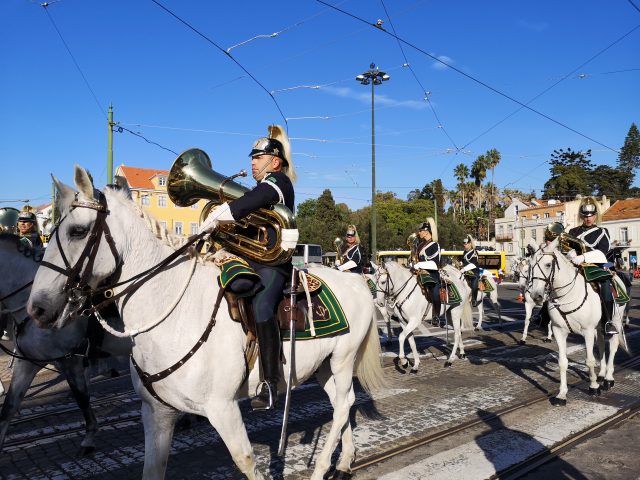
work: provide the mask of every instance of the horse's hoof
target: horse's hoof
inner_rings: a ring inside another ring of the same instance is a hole
[[[413,374],[417,374],[418,370],[418,369],[414,367],[410,369],[410,373]]]
[[[88,447],[81,447],[78,453],[79,458],[80,457],[86,457],[92,455],[95,451],[95,446],[92,446]]]
[[[459,359],[466,359],[466,355],[467,354],[463,353],[459,355]]]
[[[600,386],[597,388],[590,387],[588,392],[590,396],[599,396],[601,393],[601,388]]]
[[[397,371],[402,374],[405,374],[406,372],[406,368],[403,366],[402,365],[399,357],[395,357],[393,361],[396,371]]]
[[[551,405],[556,406],[566,406],[567,401],[565,400],[567,399],[561,399],[556,397],[552,397],[549,401],[550,401]]]
[[[614,380],[608,381],[610,380],[604,380],[602,384],[602,389],[606,391],[610,390],[614,385]]]
[[[446,367],[450,367],[452,366],[452,362],[450,361],[446,361],[444,365],[445,369]]]
[[[352,478],[352,474],[348,472],[345,472],[340,470],[336,470],[333,475],[331,479],[338,480],[345,480],[350,479]]]
[[[476,332],[480,331],[480,328],[478,327],[474,327],[474,331]]]
[[[525,339],[521,339],[518,343],[521,345],[526,345],[526,341]]]
[[[598,383],[602,383],[604,381],[604,377],[602,376],[597,376],[597,381]]]
[[[545,337],[543,340],[544,343],[548,343],[552,342],[552,339],[548,338]]]

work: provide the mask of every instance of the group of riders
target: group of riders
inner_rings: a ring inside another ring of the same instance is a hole
[[[253,212],[279,204],[286,205],[293,213],[295,171],[291,156],[289,140],[284,128],[270,125],[267,136],[256,140],[250,152],[252,175],[257,185],[240,197],[216,206],[201,224],[199,233],[213,233],[220,225],[238,222]],[[258,339],[262,381],[251,403],[254,410],[270,410],[276,408],[278,384],[280,379],[281,342],[279,325],[276,317],[277,307],[293,268],[290,260],[281,265],[269,265],[247,259],[248,264],[260,278],[252,288],[253,297],[251,306]],[[433,304],[433,311],[437,316],[441,305],[441,280],[439,270],[441,266],[441,250],[438,240],[436,223],[431,217],[417,227],[414,247],[416,255],[410,267],[415,272],[427,272],[432,279],[428,292]],[[588,198],[580,207],[580,214],[584,222],[581,226],[571,229],[569,234],[582,240],[588,247],[602,251],[605,255],[609,254],[610,242],[607,230],[596,225],[598,210],[597,201]],[[336,269],[359,274],[370,273],[371,265],[354,225],[349,225],[344,236],[345,241],[337,256]],[[461,269],[471,288],[473,305],[477,307],[479,282],[481,276],[477,253],[472,237],[467,235],[463,240],[464,250]],[[34,247],[42,246],[34,211],[22,210],[17,220],[17,233],[23,241]],[[613,309],[613,300],[610,286],[603,283],[600,290],[605,307],[606,333],[617,333],[610,321]],[[268,236],[270,242],[280,237],[283,248],[294,248],[298,238],[296,230],[280,236],[275,232]],[[545,239],[552,240],[565,228],[552,223],[547,229]],[[589,252],[571,256],[571,261],[577,265],[588,260]]]

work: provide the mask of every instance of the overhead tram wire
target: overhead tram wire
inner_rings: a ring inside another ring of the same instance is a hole
[[[379,26],[355,15],[338,8],[322,0],[316,0],[317,2],[327,6],[343,14],[368,25],[394,38],[437,62],[442,64],[478,84],[511,101],[544,118],[574,133],[614,152],[619,154],[618,150],[582,133],[542,112],[531,107],[503,92],[480,80],[435,56],[429,53],[423,49],[407,41]]]
[[[52,17],[47,8],[51,3],[45,2],[40,4],[43,8],[47,16],[58,35],[68,53],[76,68],[80,74],[86,86],[90,92],[96,104],[102,113],[103,117],[107,119],[107,114],[105,110],[100,103],[96,95],[87,78],[80,67],[69,47]]]
[[[285,126],[288,132],[288,125],[287,120],[283,112],[275,98],[268,89],[236,59],[232,55],[211,39],[163,5],[156,0],[150,0],[155,4],[192,31],[212,45],[229,58],[240,68],[263,90],[267,93],[274,103],[285,123]]]
[[[632,29],[600,51],[594,55],[577,67],[528,101],[526,105],[530,104],[565,80],[573,76],[578,71],[602,54],[624,39],[640,27],[640,25],[638,25]],[[461,148],[466,148],[472,143],[491,131],[522,110],[526,106],[521,106],[510,114],[477,136],[467,143]]]
[[[628,0],[628,1],[633,7],[634,8],[639,12],[640,12],[640,8],[636,5],[635,4],[632,0]]]
[[[434,107],[429,98],[429,93],[420,81],[417,75],[411,65],[407,57],[401,42],[396,39],[406,65],[408,67],[423,93],[424,99],[429,106],[436,120],[438,125],[457,151],[458,147],[456,143],[449,134],[442,123]],[[380,0],[390,25],[395,35],[396,31],[392,21],[385,4],[384,0]]]

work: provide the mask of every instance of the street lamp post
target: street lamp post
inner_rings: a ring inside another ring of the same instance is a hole
[[[389,75],[382,71],[372,62],[369,70],[364,72],[356,77],[357,81],[364,85],[371,85],[371,131],[372,138],[371,142],[372,154],[372,182],[371,205],[371,254],[374,259],[377,251],[376,220],[376,208],[375,201],[376,189],[375,185],[376,179],[375,154],[375,133],[374,112],[375,108],[374,99],[374,89],[376,85],[380,85],[384,81],[389,80]]]

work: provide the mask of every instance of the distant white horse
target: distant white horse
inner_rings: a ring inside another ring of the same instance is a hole
[[[523,334],[520,343],[525,344],[527,339],[528,331],[533,310],[537,304],[536,303],[531,296],[530,292],[529,277],[530,268],[529,259],[523,259],[514,264],[513,272],[523,299],[525,310],[525,314]],[[546,343],[552,341],[553,333],[551,322],[548,323],[548,334],[542,341]],[[537,305],[543,308],[542,305]]]
[[[488,282],[492,289],[488,293],[479,288],[476,298],[478,313],[478,320],[475,329],[476,331],[482,329],[482,325],[484,314],[484,306],[483,301],[486,296],[488,296],[496,313],[497,313],[499,321],[501,320],[501,313],[500,306],[498,302],[498,290],[496,281],[493,278],[491,274],[482,274],[479,283],[484,279]],[[470,290],[469,294],[470,298],[472,294]]]
[[[378,269],[376,282],[380,287],[378,291],[378,303],[384,302],[394,313],[401,320],[402,330],[398,338],[399,344],[399,365],[404,369],[408,364],[404,351],[404,341],[408,340],[413,356],[413,364],[411,368],[412,373],[417,372],[420,362],[413,332],[422,322],[425,315],[429,315],[433,309],[432,304],[428,302],[419,285],[415,275],[399,263],[390,261],[384,263],[383,267]],[[442,305],[454,328],[454,341],[451,353],[444,366],[450,366],[456,358],[456,352],[460,351],[458,356],[462,359],[466,357],[461,333],[462,329],[473,329],[473,323],[469,301],[469,288],[462,279],[460,272],[453,267],[449,265],[441,269],[441,278],[450,280],[457,288],[463,300],[460,304],[454,306]]]
[[[49,363],[53,364],[65,375],[74,398],[82,412],[86,425],[86,432],[81,444],[81,454],[86,454],[95,449],[95,436],[98,430],[98,424],[90,403],[90,396],[85,364],[86,357],[89,347],[87,335],[88,318],[83,317],[59,330],[38,328],[26,314],[26,305],[42,252],[23,247],[14,235],[0,234],[0,297],[2,301],[3,313],[15,319],[15,331],[13,337],[16,345],[16,349],[10,386],[0,412],[0,452],[4,443],[11,419],[19,409],[21,403],[36,374]],[[131,342],[106,334],[100,349],[113,355],[128,355],[131,350]]]
[[[165,241],[160,241],[149,226],[148,218],[129,198],[126,192],[107,189],[103,193],[94,191],[86,171],[76,166],[75,178],[78,194],[57,182],[63,219],[48,246],[44,260],[57,267],[59,271],[43,267],[37,272],[29,302],[29,313],[43,323],[53,323],[61,310],[77,308],[75,296],[84,294],[76,286],[79,277],[81,286],[93,289],[116,274],[120,282],[160,265],[153,276],[138,278],[133,289],[123,284],[113,289],[126,330],[121,334],[134,337],[132,360],[143,372],[162,377],[156,383],[148,383],[157,377],[140,377],[136,368],[131,368],[134,387],[142,399],[142,413],[145,435],[145,458],[143,479],[164,479],[175,423],[181,411],[207,416],[220,435],[239,469],[251,480],[265,478],[258,469],[237,401],[255,391],[259,381],[258,368],[247,371],[245,360],[246,338],[241,325],[231,319],[215,278],[221,273],[212,262],[200,263],[186,255],[171,257],[175,252],[164,229],[160,229]],[[333,269],[318,267],[313,270],[334,292],[349,322],[349,330],[342,335],[305,341],[297,350],[294,363],[290,357],[288,341],[284,346],[287,367],[295,364],[294,379],[296,386],[315,373],[319,383],[328,394],[334,409],[333,420],[323,449],[316,461],[312,479],[321,480],[330,467],[332,453],[341,438],[342,450],[336,469],[347,473],[356,454],[348,412],[355,399],[352,377],[355,371],[363,387],[370,390],[385,382],[379,356],[380,349],[370,292],[365,282]],[[82,265],[89,255],[93,258],[91,269],[84,268],[70,279],[60,272],[70,272],[69,266]],[[70,302],[60,298],[66,284]],[[175,259],[168,264],[161,262],[169,257]],[[213,316],[217,303],[221,306]]]
[[[608,389],[614,385],[614,359],[620,340],[624,349],[628,350],[622,327],[622,320],[624,313],[624,306],[615,306],[612,321],[620,333],[609,337],[609,352],[608,359],[605,353],[604,336],[600,325],[601,313],[601,303],[599,295],[588,283],[580,272],[558,249],[558,238],[548,245],[540,247],[531,258],[531,284],[530,293],[535,302],[550,301],[549,313],[558,348],[558,361],[560,372],[560,389],[558,395],[551,400],[554,405],[566,405],[567,384],[566,375],[568,365],[566,340],[569,333],[579,333],[584,337],[586,350],[586,364],[589,370],[590,387],[589,394],[596,395],[600,392],[599,377],[604,379],[603,388]],[[597,335],[600,357],[600,376],[596,375],[593,348]],[[621,281],[614,277],[623,289]]]

